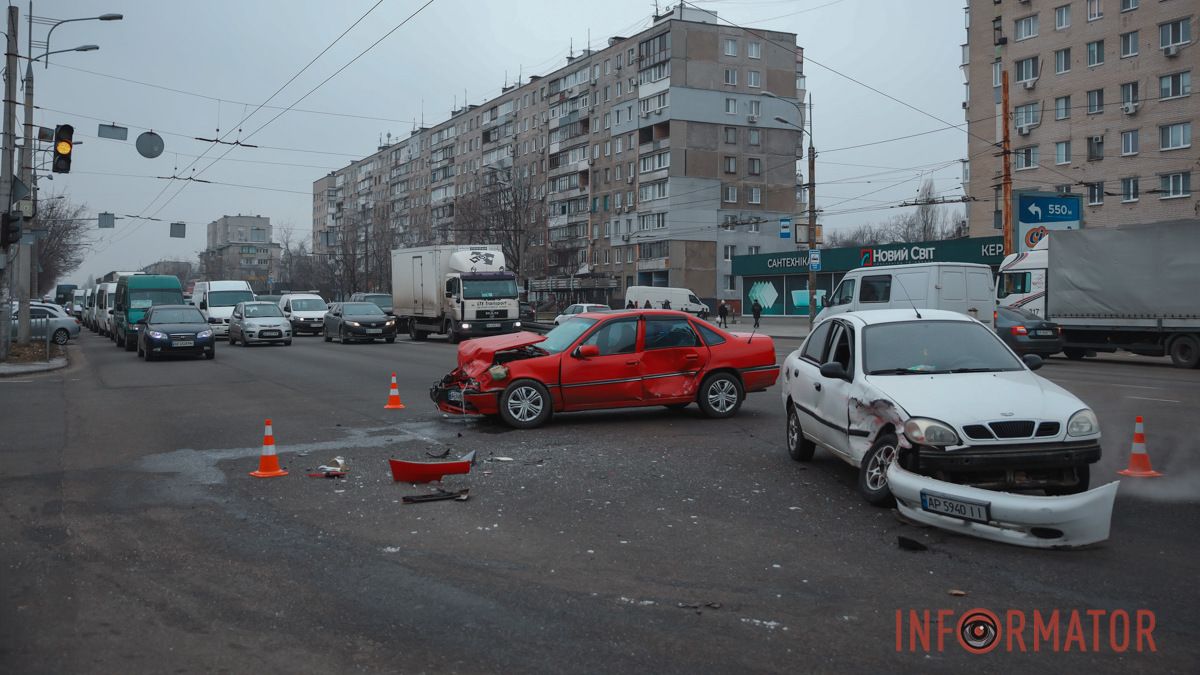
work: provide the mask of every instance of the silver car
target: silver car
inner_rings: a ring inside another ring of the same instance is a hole
[[[32,335],[36,339],[45,339],[47,327],[52,340],[57,344],[64,345],[72,338],[77,338],[81,332],[81,324],[79,319],[67,315],[64,309],[53,304],[39,303],[31,303],[30,310]],[[11,336],[15,338],[18,332],[18,304],[12,303]]]
[[[240,302],[235,306],[230,319],[228,339],[231,346],[240,342],[244,347],[254,343],[280,343],[284,345],[292,345],[292,326],[279,307],[275,303],[258,301]]]

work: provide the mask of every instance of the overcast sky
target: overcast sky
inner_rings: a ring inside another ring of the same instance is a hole
[[[279,118],[254,132],[417,10],[427,0],[387,0],[268,104],[242,124],[241,138],[260,148],[217,146],[193,138],[226,134],[372,6],[376,0],[183,0],[42,0],[34,2],[33,15],[61,19],[122,12],[123,22],[72,22],[55,29],[51,50],[98,43],[100,51],[52,55],[50,68],[35,70],[35,125],[74,124],[78,142],[71,174],[41,181],[42,194],[64,192],[90,210],[155,217],[163,222],[122,219],[114,230],[95,230],[95,246],[73,279],[144,266],[161,259],[193,259],[205,245],[205,224],[225,214],[261,214],[297,239],[311,238],[311,182],[322,175],[374,151],[382,137],[404,138],[422,117],[429,125],[445,119],[455,103],[480,103],[520,74],[544,74],[563,63],[570,47],[602,46],[610,35],[629,35],[650,25],[653,1],[564,2],[560,0],[436,0],[409,22]],[[955,129],[853,149],[842,148],[938,129],[947,125],[855,83],[848,76],[954,125],[962,122],[961,43],[965,41],[962,0],[715,0],[697,3],[737,25],[795,32],[805,51],[808,88],[814,102],[814,135],[818,150],[818,205],[828,213],[820,220],[832,228],[887,219],[899,211],[877,209],[914,197],[923,178],[932,177],[940,194],[961,195],[959,159],[966,155],[966,133]],[[148,128],[162,134],[167,150],[155,160],[144,159],[134,150],[133,139]],[[130,128],[128,143],[95,138],[100,120]],[[187,222],[187,239],[168,238],[169,221]],[[159,180],[171,175],[193,175],[225,185]],[[28,4],[21,3],[21,51],[25,54]],[[34,40],[45,40],[46,26],[34,25]]]

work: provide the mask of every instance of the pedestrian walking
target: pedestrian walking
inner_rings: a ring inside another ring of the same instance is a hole
[[[626,309],[636,309],[636,303],[631,299],[627,301]]]
[[[651,301],[648,298],[644,303],[643,309],[652,309]]]
[[[760,319],[762,314],[763,308],[759,301],[755,300],[752,306],[752,311],[754,322],[754,328],[759,328]]]
[[[670,310],[671,309],[671,305],[669,299],[665,299],[662,303],[662,309],[666,310]]]
[[[728,305],[723,301],[719,304],[718,311],[718,325],[724,328],[728,328],[727,317],[728,317],[729,309]]]

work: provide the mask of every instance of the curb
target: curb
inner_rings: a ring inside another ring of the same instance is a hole
[[[64,356],[46,363],[26,364],[0,364],[0,378],[18,377],[28,375],[54,371],[68,367],[70,363],[69,357]],[[9,368],[18,368],[21,370],[9,370]]]

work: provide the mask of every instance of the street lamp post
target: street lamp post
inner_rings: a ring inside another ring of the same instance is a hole
[[[805,112],[801,104],[789,99],[782,98],[768,91],[762,91],[761,96],[782,101],[794,106],[797,110],[803,124],[807,116],[809,145],[808,152],[808,207],[807,244],[810,258],[811,252],[817,248],[816,233],[815,174],[815,158],[816,154],[813,142],[811,127],[811,97],[809,97],[809,114],[805,116]],[[816,309],[816,272],[810,263],[808,267],[808,315],[810,332],[815,321]],[[803,126],[792,122],[781,116],[775,116],[775,121],[797,128],[801,134],[798,147],[803,148],[805,130]]]

